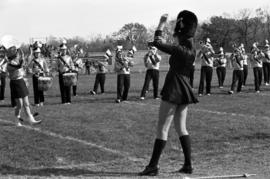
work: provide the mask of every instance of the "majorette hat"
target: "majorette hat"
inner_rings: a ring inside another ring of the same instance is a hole
[[[186,10],[184,10],[180,12],[177,17],[176,24],[174,31],[174,36],[178,36],[179,35],[184,36],[184,35],[188,37],[194,37],[197,27],[198,21],[197,17],[193,12]]]

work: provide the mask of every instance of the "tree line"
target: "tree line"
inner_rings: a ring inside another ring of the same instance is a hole
[[[264,45],[265,38],[266,39],[270,40],[270,11],[267,9],[259,8],[255,10],[247,9],[238,10],[240,11],[233,17],[227,14],[220,16],[212,16],[206,21],[199,24],[195,39],[197,47],[199,47],[199,41],[204,41],[207,37],[211,39],[211,42],[216,51],[219,47],[223,47],[225,51],[232,51],[232,45],[243,43],[248,52],[254,42],[259,42],[259,45]],[[69,47],[77,44],[87,52],[95,52],[104,51],[108,49],[114,50],[116,45],[123,45],[125,49],[129,49],[134,45],[140,50],[147,50],[147,42],[153,39],[154,32],[156,27],[152,27],[146,28],[143,24],[137,23],[127,23],[118,31],[105,37],[99,35],[89,40],[79,37],[67,39]],[[169,21],[164,31],[164,40],[168,42],[174,42],[172,35],[175,22],[175,18]],[[58,46],[60,42],[58,38],[51,36],[48,39],[47,43],[54,46]]]

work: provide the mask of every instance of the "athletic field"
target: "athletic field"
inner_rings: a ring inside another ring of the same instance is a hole
[[[93,89],[95,75],[79,75],[78,96],[72,98],[72,105],[61,105],[58,78],[54,79],[53,87],[45,94],[45,107],[32,107],[32,112],[39,112],[37,119],[43,119],[42,125],[30,126],[26,123],[23,127],[15,127],[14,109],[10,107],[9,85],[7,85],[5,102],[0,104],[0,178],[60,178],[64,177],[77,178],[134,178],[148,163],[152,150],[160,100],[153,100],[152,85],[145,101],[140,101],[139,97],[145,74],[143,69],[141,73],[131,73],[131,86],[129,94],[129,101],[118,104],[114,103],[116,96],[116,74],[107,74],[105,89],[107,94],[91,96],[88,92]],[[257,174],[253,179],[270,179],[270,87],[262,86],[262,91],[259,95],[254,92],[253,79],[253,72],[249,70],[248,84],[240,94],[227,95],[231,81],[232,70],[227,70],[227,75],[224,89],[217,88],[217,81],[216,72],[213,73],[212,90],[212,95],[200,97],[198,104],[189,106],[188,122],[187,126],[192,139],[192,153],[194,168],[194,175],[184,175],[176,172],[181,166],[184,160],[179,141],[172,124],[168,142],[160,162],[160,175],[156,178],[176,178],[220,175]],[[195,91],[197,95],[199,81],[199,70],[195,71]],[[160,75],[160,88],[161,90],[166,72],[162,71]],[[33,105],[33,92],[32,85],[30,85],[30,101]]]

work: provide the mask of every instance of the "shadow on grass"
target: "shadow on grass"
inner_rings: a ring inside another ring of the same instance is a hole
[[[1,165],[0,168],[0,174],[5,175],[10,175],[29,176],[39,176],[43,177],[56,176],[62,176],[71,177],[82,176],[95,177],[93,176],[100,177],[117,177],[122,176],[131,177],[138,176],[138,173],[132,172],[125,172],[105,171],[94,171],[85,169],[69,168],[52,168],[32,169],[28,169],[12,167],[7,165]]]

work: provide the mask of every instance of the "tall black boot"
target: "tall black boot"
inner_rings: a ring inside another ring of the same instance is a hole
[[[166,142],[165,140],[157,139],[156,138],[155,142],[152,155],[151,159],[148,166],[146,166],[146,168],[140,173],[138,174],[142,176],[143,175],[154,176],[158,174],[158,163],[162,152],[166,144]]]
[[[185,135],[180,137],[179,136],[180,141],[183,151],[185,160],[184,163],[183,167],[178,171],[182,173],[187,173],[191,174],[193,171],[192,165],[191,162],[191,144],[190,140],[191,142],[189,135]]]

